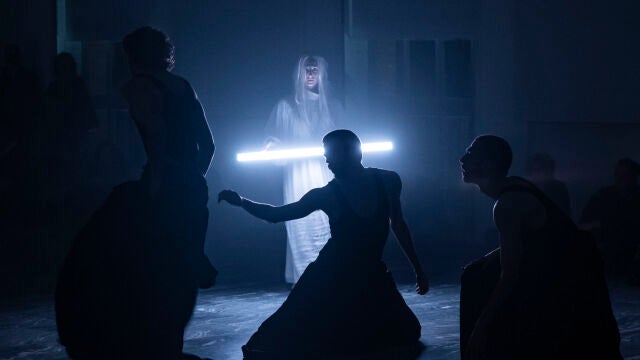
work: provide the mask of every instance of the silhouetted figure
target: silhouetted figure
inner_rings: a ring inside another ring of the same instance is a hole
[[[89,145],[89,133],[97,127],[97,117],[88,91],[83,80],[77,75],[76,62],[71,54],[63,52],[56,56],[54,62],[54,78],[47,88],[44,98],[44,120],[41,126],[43,131],[42,148],[46,149],[42,155],[43,167],[46,174],[48,187],[45,197],[52,203],[68,209],[70,213],[76,213],[81,209],[80,205],[86,200],[90,184],[91,172],[91,161],[87,152]]]
[[[243,348],[244,355],[249,358],[288,359],[307,359],[345,353],[355,354],[395,346],[417,345],[421,330],[420,324],[398,291],[391,276],[381,258],[391,224],[392,229],[417,274],[416,290],[420,295],[427,292],[428,284],[413,246],[408,227],[403,218],[400,200],[401,180],[395,172],[363,167],[361,163],[362,154],[358,137],[349,130],[337,130],[326,135],[323,139],[326,161],[335,178],[326,186],[309,191],[299,201],[278,207],[253,202],[228,189],[220,193],[219,199],[241,207],[254,216],[273,223],[302,218],[317,210],[321,210],[329,216],[332,235],[314,262],[310,263],[282,306],[264,322]]]
[[[20,48],[14,44],[5,46],[4,53],[4,64],[0,74],[0,169],[0,189],[15,193],[18,188],[26,188],[25,183],[32,182],[31,172],[33,167],[28,164],[34,149],[30,140],[33,136],[37,116],[41,105],[40,94],[36,81],[36,77],[23,65]]]
[[[266,148],[306,146],[318,143],[323,135],[332,130],[342,121],[343,113],[341,105],[330,96],[328,77],[328,66],[324,58],[317,56],[303,56],[299,59],[294,75],[294,95],[280,100],[273,109],[265,130],[268,137]],[[296,283],[308,264],[316,258],[320,250],[330,237],[329,220],[323,212],[315,212],[304,218],[286,222],[287,236],[285,279],[288,283]],[[311,189],[324,186],[332,179],[332,175],[320,159],[308,158],[288,161],[284,168],[283,187],[284,203],[296,202]]]
[[[495,200],[493,216],[500,235],[500,248],[465,268],[462,278],[460,305],[462,359],[622,359],[619,350],[619,332],[612,312],[601,261],[595,243],[588,233],[580,231],[566,214],[538,188],[522,178],[507,176],[512,157],[510,146],[504,139],[489,134],[476,138],[460,161],[465,182],[479,185],[479,190]]]
[[[76,61],[70,53],[62,52],[56,56],[54,63],[54,79],[48,87],[45,93],[45,122],[48,129],[48,136],[54,136],[55,146],[61,149],[62,160],[65,165],[78,166],[78,158],[86,143],[89,131],[97,127],[97,117],[87,88],[82,78],[78,76]]]
[[[202,108],[190,84],[182,78],[169,73],[173,64],[173,46],[166,35],[146,26],[127,35],[122,42],[134,76],[123,86],[123,93],[129,104],[130,112],[142,138],[148,160],[141,179],[118,185],[76,238],[60,274],[56,295],[56,313],[60,340],[73,359],[177,359],[182,357],[182,344],[184,328],[189,320],[195,303],[198,287],[208,287],[214,284],[216,272],[202,251],[208,219],[206,174],[214,151],[213,140]]]
[[[604,257],[608,274],[617,280],[629,281],[638,284],[640,274],[636,271],[639,264],[635,264],[640,244],[640,187],[638,181],[640,173],[640,165],[629,158],[625,158],[618,161],[614,173],[614,184],[601,189],[592,196],[583,210],[580,220],[581,227],[594,233]]]
[[[567,215],[571,215],[570,199],[567,187],[563,182],[555,178],[555,160],[548,154],[540,153],[532,156],[529,160],[527,166],[527,170],[529,179],[564,211]]]
[[[20,146],[27,136],[30,136],[35,124],[35,119],[40,102],[35,76],[23,66],[20,48],[12,44],[5,47],[5,63],[0,74],[0,136],[1,144],[0,153],[8,152],[10,148]]]

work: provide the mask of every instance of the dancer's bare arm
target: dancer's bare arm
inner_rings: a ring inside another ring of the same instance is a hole
[[[500,234],[500,256],[501,272],[499,280],[491,295],[487,305],[476,323],[467,348],[468,357],[464,360],[478,359],[486,344],[488,333],[488,328],[499,309],[513,290],[517,282],[522,260],[523,242],[522,236],[525,228],[526,217],[537,207],[541,206],[531,195],[522,193],[505,193],[496,203],[494,207],[494,221]]]
[[[396,172],[389,172],[385,179],[389,195],[390,205],[390,222],[392,230],[405,254],[415,270],[417,280],[416,291],[422,295],[428,291],[429,287],[428,279],[423,270],[414,247],[410,232],[403,215],[402,206],[400,198],[402,183],[400,178]]]
[[[218,198],[218,202],[225,201],[232,205],[241,207],[246,211],[252,215],[259,218],[272,223],[282,222],[302,218],[314,211],[323,209],[326,198],[324,190],[321,188],[311,190],[296,202],[281,206],[275,206],[268,204],[258,203],[242,197],[232,190],[225,190],[219,193]]]

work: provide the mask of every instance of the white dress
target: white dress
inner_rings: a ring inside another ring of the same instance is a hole
[[[303,146],[317,146],[321,144],[322,138],[326,133],[336,128],[332,117],[341,113],[339,107],[332,103],[331,112],[319,112],[319,96],[313,92],[307,91],[305,98],[304,110],[307,116],[300,116],[301,106],[296,106],[294,99],[284,99],[278,102],[272,113],[267,129],[267,134],[280,140],[282,147]],[[316,259],[319,252],[330,237],[329,219],[322,211],[317,211],[304,218],[286,222],[287,240],[285,279],[288,283],[296,283],[308,264]],[[328,168],[323,157],[309,159],[291,160],[285,165],[283,180],[283,192],[285,204],[297,201],[311,189],[325,186],[334,177]]]

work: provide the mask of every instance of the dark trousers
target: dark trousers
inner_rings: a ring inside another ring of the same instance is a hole
[[[460,304],[460,344],[462,357],[464,358],[466,347],[477,321],[487,304],[500,276],[500,251],[495,251],[489,255],[481,258],[464,267],[461,281]]]

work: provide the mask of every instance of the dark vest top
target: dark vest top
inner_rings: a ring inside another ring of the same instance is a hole
[[[354,267],[366,269],[381,263],[381,258],[389,232],[389,205],[385,189],[377,169],[366,169],[373,172],[377,195],[376,209],[372,215],[365,217],[358,215],[351,206],[346,196],[340,188],[335,179],[330,182],[327,186],[337,199],[340,209],[340,217],[329,217],[331,232],[331,236],[318,257],[319,262],[328,261],[339,267]]]
[[[552,200],[533,184],[521,178],[513,177],[525,183],[521,185],[510,185],[505,187],[500,195],[510,192],[524,192],[532,195],[542,204],[546,213],[545,223],[541,228],[527,231],[523,234],[523,247],[518,290],[521,295],[526,296],[538,297],[546,294],[555,296],[570,290],[567,282],[572,282],[579,273],[589,267],[594,255],[595,245],[584,233],[580,231],[568,215]]]

